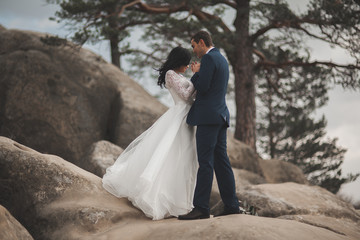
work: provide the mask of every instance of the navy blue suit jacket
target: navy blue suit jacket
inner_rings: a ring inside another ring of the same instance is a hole
[[[228,63],[222,54],[215,48],[214,48],[202,57],[201,62],[200,70],[192,76],[191,80],[197,92],[196,99],[189,112],[187,118],[187,123],[194,126],[199,125],[218,124],[222,124],[225,122],[229,127],[229,112],[226,103],[225,97],[227,90],[229,75]]]

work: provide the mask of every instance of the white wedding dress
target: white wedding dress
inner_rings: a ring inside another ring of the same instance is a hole
[[[195,139],[195,128],[186,124],[186,118],[194,98],[195,94],[195,90],[191,82],[183,76],[170,69],[165,76],[166,87],[170,92],[175,103],[148,129],[134,140],[123,152],[112,166],[108,168],[102,180],[104,188],[109,192],[118,197],[127,197],[135,206],[143,211],[146,215],[154,220],[158,220],[171,216],[176,216],[188,213],[193,207],[193,197],[198,166]]]

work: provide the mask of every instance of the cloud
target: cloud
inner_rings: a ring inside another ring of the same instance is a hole
[[[341,125],[335,128],[328,131],[328,135],[332,137],[339,136],[338,144],[343,147],[347,148],[348,150],[345,155],[345,159],[342,168],[344,174],[351,173],[355,173],[360,172],[360,142],[359,138],[360,132],[360,128],[359,124],[353,123],[351,124]]]
[[[64,28],[63,28],[57,24],[57,23],[46,18],[39,19],[35,19],[13,18],[5,18],[0,17],[0,22],[5,28],[12,29],[31,30],[29,31],[45,32],[51,34],[62,36],[62,37],[66,35],[67,33]]]
[[[319,118],[323,113],[328,121],[327,130],[328,136],[332,138],[338,138],[338,145],[345,148],[348,150],[345,155],[345,159],[342,168],[344,174],[360,172],[360,126],[359,122],[360,118],[360,111],[356,111],[360,103],[360,95],[358,91],[352,91],[348,90],[346,91],[340,86],[338,86],[329,91],[329,101],[327,105],[317,111]]]
[[[353,202],[351,203],[356,203],[360,201],[360,190],[359,192],[360,186],[360,179],[357,180],[357,181],[345,184],[342,185],[340,189],[338,194],[341,196],[344,196],[348,198]]]
[[[19,29],[30,30],[34,31],[45,32],[56,35],[60,35],[64,36],[66,33],[64,29],[60,25],[54,21],[50,21],[48,17],[53,17],[56,11],[60,9],[58,5],[51,4],[47,4],[45,0],[0,0],[0,23],[5,27],[10,29],[14,28]]]
[[[38,19],[47,18],[54,15],[55,11],[59,9],[58,5],[51,4],[47,4],[45,0],[0,0],[0,15],[4,18],[11,18],[15,17],[27,19]]]

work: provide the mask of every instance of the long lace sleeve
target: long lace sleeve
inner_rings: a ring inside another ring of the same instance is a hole
[[[174,71],[172,70],[168,70],[165,76],[166,86],[169,88],[173,88],[180,97],[184,100],[191,103],[193,100],[196,94],[195,89],[192,83],[184,77],[178,74]]]

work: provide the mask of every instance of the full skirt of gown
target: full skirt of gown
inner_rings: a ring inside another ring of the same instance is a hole
[[[180,102],[169,108],[149,129],[148,129],[139,136],[125,149],[112,166],[108,168],[102,180],[104,188],[109,192],[118,197],[127,197],[135,206],[143,211],[146,215],[154,220],[158,220],[171,216],[176,216],[188,213],[193,207],[193,197],[196,181],[196,176],[198,167],[195,138],[195,127],[186,124],[186,119],[190,106],[184,102]]]

